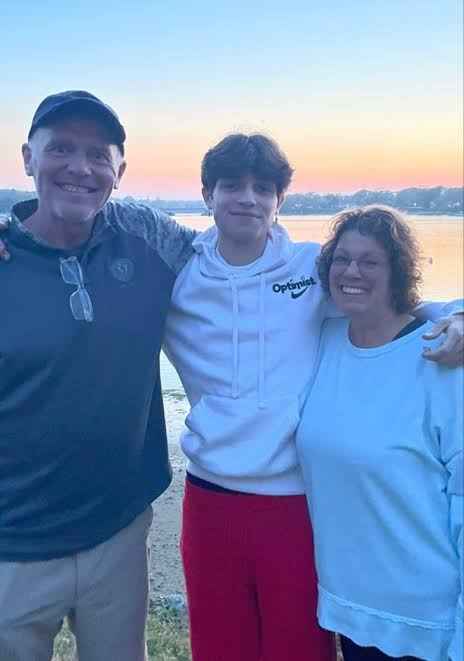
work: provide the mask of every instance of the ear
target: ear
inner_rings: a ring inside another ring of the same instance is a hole
[[[32,165],[32,151],[28,143],[23,144],[21,149],[22,153],[23,160],[25,172],[27,176],[33,176]]]
[[[125,171],[127,166],[126,161],[123,160],[120,164],[118,170],[116,178],[113,187],[114,189],[118,189],[121,179]]]
[[[211,209],[213,204],[212,195],[206,187],[202,187],[202,193],[203,199],[208,208]]]

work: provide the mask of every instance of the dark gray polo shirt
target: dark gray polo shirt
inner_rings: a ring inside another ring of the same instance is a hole
[[[191,244],[195,233],[174,223],[168,217],[142,206],[109,202],[98,215],[91,239],[78,253],[62,251],[37,242],[20,224],[36,207],[36,200],[15,205],[6,238],[13,258],[0,268],[1,317],[0,332],[0,561],[42,560],[64,556],[97,545],[127,525],[153,500],[167,488],[171,480],[159,371],[159,355],[174,278],[192,254]],[[69,298],[75,287],[62,281],[59,259],[77,254],[94,310],[94,322],[76,321],[70,311]]]

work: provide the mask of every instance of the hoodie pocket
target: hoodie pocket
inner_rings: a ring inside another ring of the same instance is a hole
[[[259,407],[257,399],[237,399],[214,396],[204,396],[192,409],[186,419],[187,430],[183,434],[181,442],[183,451],[190,460],[212,474],[227,477],[258,477],[264,475],[278,475],[294,469],[297,464],[295,441],[295,433],[299,420],[298,398],[294,397],[277,398],[267,401],[265,407]]]

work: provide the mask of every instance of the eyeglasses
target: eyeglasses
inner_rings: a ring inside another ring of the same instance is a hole
[[[92,302],[84,283],[82,268],[76,256],[72,256],[68,258],[60,258],[60,271],[62,279],[65,283],[73,285],[77,287],[76,291],[72,292],[69,299],[70,309],[75,320],[82,321],[92,322],[94,318]]]
[[[343,255],[335,255],[332,260],[331,265],[334,268],[340,271],[346,271],[353,261],[355,263],[360,273],[365,274],[373,273],[378,270],[386,267],[386,263],[372,258],[352,259],[351,257]]]

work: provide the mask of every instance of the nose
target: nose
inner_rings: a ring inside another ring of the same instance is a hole
[[[361,276],[357,261],[353,259],[352,258],[346,269],[345,270],[344,275],[346,275],[354,277],[361,277]]]
[[[255,205],[256,201],[255,192],[253,187],[250,183],[240,189],[240,194],[238,200],[241,204],[249,206]]]
[[[75,152],[75,153],[71,155],[68,161],[67,166],[68,171],[78,176],[86,176],[92,174],[91,165],[86,155],[82,153]]]

